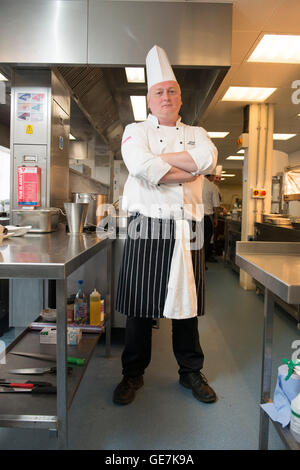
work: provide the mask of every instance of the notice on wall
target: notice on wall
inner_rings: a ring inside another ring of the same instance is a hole
[[[44,114],[45,102],[45,93],[17,93],[17,119],[21,121],[42,122],[45,118]]]

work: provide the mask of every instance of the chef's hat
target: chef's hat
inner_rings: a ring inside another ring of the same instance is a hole
[[[222,172],[222,165],[217,165],[215,169],[215,172],[216,176],[221,176]]]
[[[146,57],[146,66],[147,74],[148,90],[155,84],[167,81],[177,81],[169,61],[166,52],[160,47],[155,45],[148,53]]]

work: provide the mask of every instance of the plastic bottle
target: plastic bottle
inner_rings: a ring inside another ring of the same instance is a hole
[[[83,282],[84,281],[80,280],[78,282],[79,288],[75,298],[74,307],[74,323],[81,324],[87,324],[88,322],[88,304],[86,296],[83,289]]]
[[[105,296],[101,295],[100,302],[100,324],[103,325],[104,323],[104,317],[105,313],[104,308],[104,297]]]
[[[101,314],[100,316],[100,304],[101,306],[100,299],[100,294],[95,288],[94,290],[90,295],[90,325],[98,326],[101,322],[100,321]]]
[[[300,442],[300,394],[298,394],[291,402],[291,413],[290,430],[294,437],[297,442]]]

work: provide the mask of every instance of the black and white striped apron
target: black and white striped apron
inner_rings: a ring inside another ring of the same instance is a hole
[[[138,214],[130,217],[128,227],[128,235],[124,247],[123,257],[120,270],[116,301],[116,310],[130,317],[153,318],[163,317],[164,308],[171,264],[175,242],[175,219],[161,219],[148,217]],[[204,315],[204,277],[205,271],[204,248],[191,250],[197,298],[197,316]],[[200,226],[201,222],[190,221],[190,229],[195,233]]]

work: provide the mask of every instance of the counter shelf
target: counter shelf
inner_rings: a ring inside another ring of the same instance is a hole
[[[0,404],[0,426],[15,427],[16,423],[20,427],[44,428],[54,430],[58,430],[58,422],[56,414],[57,406],[57,399],[56,395],[46,395],[16,394],[9,394],[3,394]],[[40,332],[27,329],[23,334],[6,349],[6,364],[1,366],[0,373],[2,379],[7,379],[12,381],[44,381],[56,386],[56,375],[47,373],[43,375],[32,375],[10,374],[6,371],[13,369],[29,368],[50,367],[56,366],[53,362],[9,354],[12,351],[19,351],[31,353],[48,354],[52,356],[56,354],[56,348],[54,344],[40,344]],[[96,334],[88,333],[84,333],[78,346],[67,346],[67,355],[84,359],[86,360],[83,366],[72,365],[72,372],[68,374],[67,387],[67,409],[69,410],[87,366],[100,337],[102,333]]]
[[[272,371],[273,316],[274,315],[275,295],[284,301],[289,304],[300,304],[300,242],[291,243],[273,242],[237,242],[236,261],[237,265],[265,287],[264,302],[264,326],[262,360],[261,397],[261,404],[270,402]],[[260,412],[259,443],[259,449],[264,450],[268,448],[269,421],[269,417],[261,407]],[[288,428],[282,428],[280,424],[273,422],[274,426],[285,445],[291,450],[300,448],[299,444],[295,440],[290,432]]]
[[[56,429],[59,448],[68,448],[68,411],[99,336],[91,334],[83,335],[82,343],[78,347],[78,357],[86,357],[85,366],[73,366],[73,376],[67,374],[67,355],[76,356],[74,347],[67,346],[67,277],[79,267],[105,248],[107,255],[107,272],[108,290],[106,310],[108,317],[106,321],[106,356],[110,355],[110,332],[111,328],[110,311],[113,304],[113,241],[105,233],[100,239],[96,233],[82,234],[69,234],[62,230],[49,234],[27,234],[22,237],[6,239],[0,247],[0,278],[7,279],[27,278],[46,279],[52,279],[56,281],[56,305],[57,345],[40,345],[37,332],[24,331],[7,349],[15,348],[21,352],[25,347],[29,352],[43,351],[47,348],[51,348],[52,356],[56,350],[57,364],[57,375],[53,377],[49,374],[42,376],[41,380],[50,382],[56,379],[57,391],[57,396],[40,395],[21,397],[27,407],[20,403],[20,397],[16,394],[2,394],[0,403],[9,403],[5,408],[5,414],[0,416],[0,426],[32,428]],[[6,378],[5,369],[28,367],[53,366],[55,362],[40,361],[36,359],[7,354],[8,362],[6,366],[1,366],[1,378]],[[5,407],[0,406],[0,411]]]

